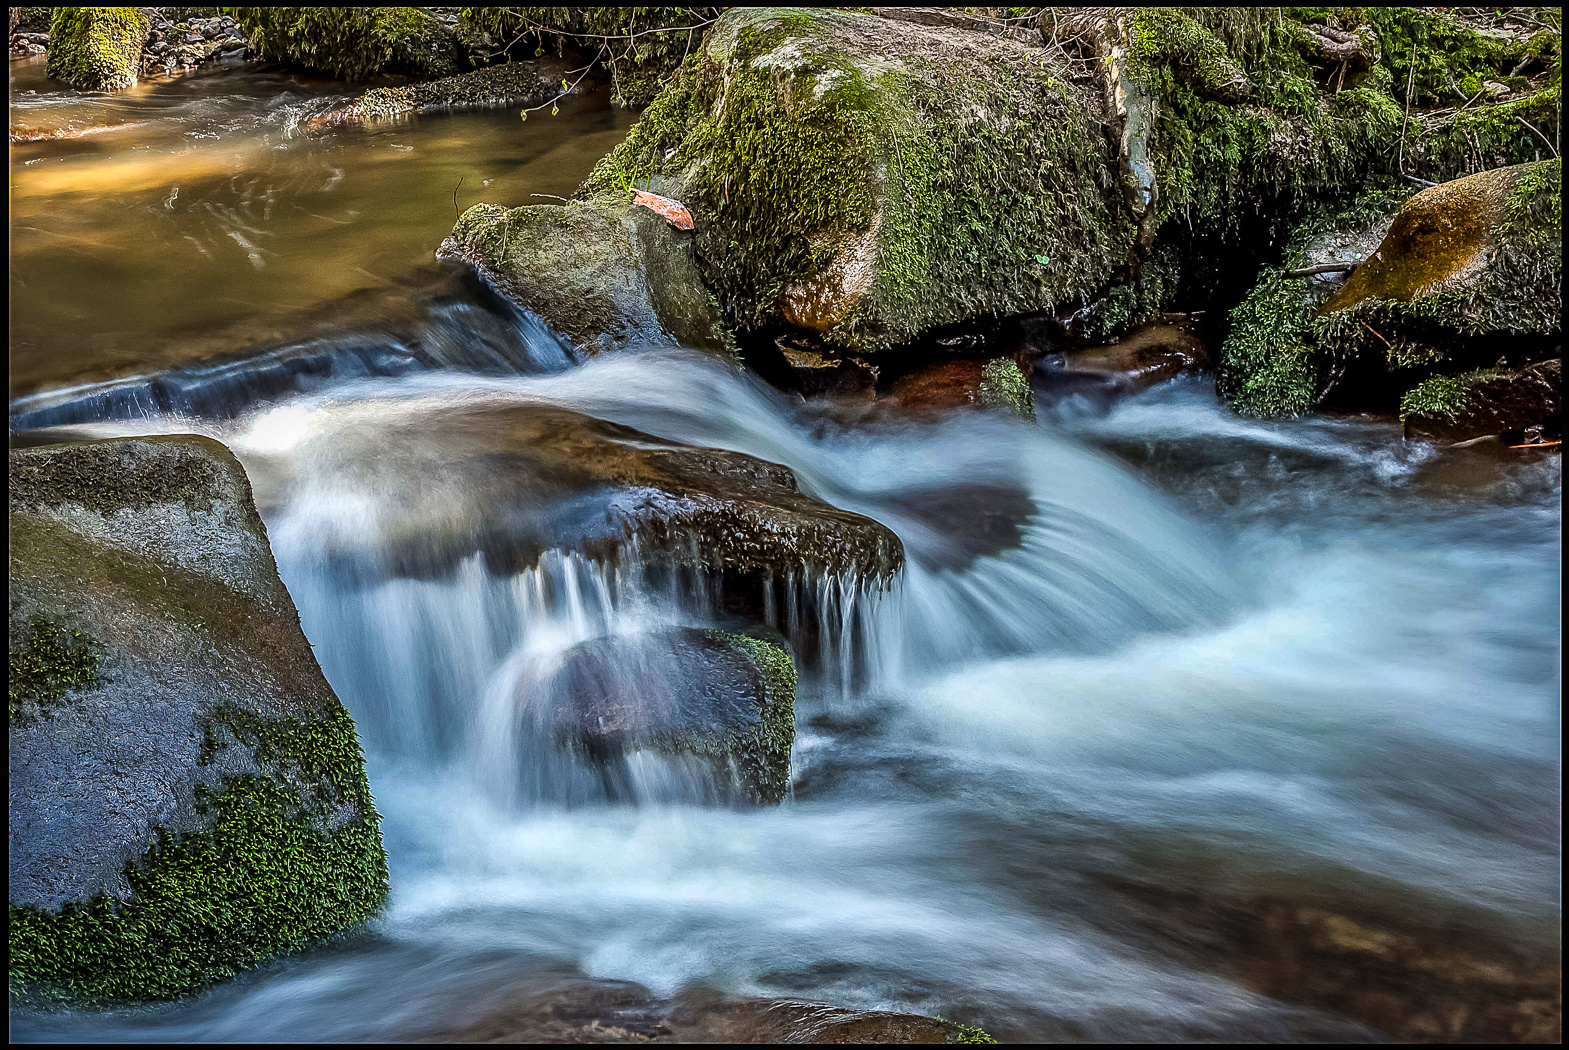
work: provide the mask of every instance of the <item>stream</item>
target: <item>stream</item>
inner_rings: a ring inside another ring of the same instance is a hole
[[[328,679],[358,724],[391,864],[390,906],[367,928],[174,1004],[96,1013],[11,1013],[12,1038],[27,1041],[399,1041],[451,1030],[525,990],[572,978],[633,982],[664,998],[692,990],[946,1016],[1011,1040],[1379,1040],[1380,1030],[1321,1005],[1275,997],[1247,936],[1227,933],[1269,902],[1303,902],[1483,954],[1498,949],[1557,959],[1560,917],[1560,458],[1501,458],[1404,442],[1395,424],[1360,419],[1242,420],[1219,403],[1210,379],[1182,378],[1100,410],[1068,401],[1029,424],[981,413],[853,427],[708,355],[655,349],[577,362],[543,325],[431,260],[458,207],[569,194],[634,119],[592,93],[521,124],[511,108],[316,131],[309,121],[350,96],[344,84],[275,73],[238,61],[109,97],[58,89],[37,59],[12,61],[11,429],[58,427],[71,438],[195,432],[221,439],[247,467],[278,564]],[[612,567],[555,551],[528,572],[498,577],[472,556],[429,578],[365,578],[322,552],[335,541],[377,544],[413,471],[443,451],[429,422],[473,405],[555,404],[670,440],[745,453],[792,468],[806,494],[883,522],[907,545],[908,567],[888,589],[832,578],[782,580],[782,608],[810,608],[823,624],[811,639],[781,616],[802,660],[790,798],[773,810],[728,806],[671,764],[635,768],[628,790],[608,800],[519,738],[512,705],[537,692],[541,661],[587,639],[725,622],[711,592],[631,557]],[[964,507],[977,486],[1018,495],[1026,510],[1009,549],[975,554]]]

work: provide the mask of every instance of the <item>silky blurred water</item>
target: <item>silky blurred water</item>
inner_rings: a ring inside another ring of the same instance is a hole
[[[1011,1039],[1270,1040],[1375,1038],[1359,1024],[1266,998],[1232,981],[1178,929],[1152,926],[1118,884],[1168,884],[1226,899],[1294,892],[1421,926],[1458,926],[1522,947],[1555,944],[1559,921],[1560,459],[1464,461],[1403,440],[1391,424],[1329,419],[1264,423],[1234,417],[1204,380],[1178,380],[1099,412],[1061,407],[1034,424],[979,413],[851,427],[702,355],[654,352],[603,358],[550,374],[480,376],[454,371],[346,381],[219,419],[162,416],[82,427],[77,435],[199,431],[223,439],[247,467],[284,577],[326,674],[359,725],[392,867],[387,913],[353,938],[276,962],[182,1003],[102,1014],[12,1014],[13,1039],[105,1041],[397,1040],[487,1009],[497,982],[567,972],[639,982],[661,996],[692,987],[955,1017]],[[793,468],[805,493],[888,524],[906,544],[910,563],[891,588],[808,578],[778,583],[826,616],[798,694],[792,796],[777,809],[745,810],[681,793],[682,770],[650,768],[635,804],[584,803],[532,770],[530,752],[506,744],[507,707],[538,663],[585,639],[721,620],[704,589],[629,560],[614,568],[559,551],[525,574],[495,575],[470,557],[434,579],[346,577],[322,552],[329,543],[385,544],[399,520],[397,470],[441,456],[440,432],[419,425],[467,405],[558,405],[667,439],[743,452]],[[1012,546],[977,556],[961,504],[978,490],[1017,493],[1027,515]],[[266,137],[254,144],[302,179],[332,160]],[[378,438],[374,452],[352,452],[367,426]],[[42,311],[23,330],[57,330]],[[45,281],[59,260],[27,263]]]

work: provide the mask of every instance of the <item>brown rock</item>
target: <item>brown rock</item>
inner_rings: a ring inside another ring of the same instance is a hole
[[[1201,371],[1209,362],[1207,346],[1193,324],[1183,321],[1151,323],[1135,329],[1117,343],[1071,352],[1065,355],[1065,366],[1072,371],[1100,373],[1122,377],[1132,389],[1144,389],[1179,375]]]

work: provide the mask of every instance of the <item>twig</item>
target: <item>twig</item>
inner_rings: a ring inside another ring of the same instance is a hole
[[[1402,173],[1402,177],[1417,184],[1428,187],[1437,185],[1437,183],[1408,174]]]
[[[461,187],[462,183],[466,177],[460,177],[459,182],[455,188],[453,196],[455,220],[459,217],[458,204],[458,192]]]
[[[1550,441],[1546,442],[1530,443],[1511,446],[1507,448],[1514,449],[1542,447],[1552,447],[1561,445],[1562,441]]]
[[[1558,156],[1558,151],[1553,145],[1551,141],[1547,139],[1545,135],[1517,114],[1514,118],[1521,124],[1534,133],[1552,150],[1555,157]]]
[[[593,66],[606,51],[606,46],[602,45],[592,61],[584,67],[577,80],[573,82],[571,86],[560,92],[551,99],[537,106],[521,110],[522,114],[525,120],[527,113],[536,111],[544,108],[548,105],[554,107],[560,99],[571,93],[584,78]]]
[[[1364,321],[1365,322],[1361,322],[1366,329],[1377,337],[1392,351],[1394,349],[1391,343]]]
[[[556,199],[569,204],[572,202],[566,198],[551,194],[531,193],[530,197],[539,197]]]
[[[1283,272],[1282,278],[1298,278],[1327,273],[1350,272],[1356,268],[1357,263],[1329,263]]]
[[[1403,149],[1409,114],[1411,99],[1411,93],[1414,83],[1414,63],[1417,44],[1413,43],[1411,57],[1408,66],[1408,86],[1405,99],[1405,114],[1403,118],[1402,127],[1397,158],[1397,170],[1404,175],[1403,162]]]

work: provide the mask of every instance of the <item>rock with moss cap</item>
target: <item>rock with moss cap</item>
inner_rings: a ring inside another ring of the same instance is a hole
[[[1016,362],[1008,358],[996,358],[984,361],[967,358],[957,358],[928,365],[899,378],[885,402],[888,406],[909,410],[944,410],[970,406],[983,409],[1004,411],[1030,420],[1034,420],[1034,404],[1029,382]]]
[[[436,252],[438,257],[472,264],[489,284],[510,301],[543,317],[555,331],[566,337],[579,353],[592,354],[605,350],[674,345],[732,355],[735,347],[718,308],[699,275],[690,234],[676,229],[648,208],[620,200],[614,203],[527,206],[510,209],[489,203],[469,208]]]
[[[299,7],[225,8],[240,24],[257,57],[320,71],[349,80],[361,80],[381,73],[404,73],[427,78],[454,76],[469,65],[453,35],[425,9],[399,7],[303,8]]]
[[[621,193],[625,180],[653,180],[655,191],[680,199],[694,214],[697,255],[704,278],[736,325],[746,329],[779,322],[800,326],[839,346],[864,351],[884,350],[930,328],[985,315],[1046,309],[1094,294],[1127,257],[1135,232],[1119,189],[1102,177],[1109,159],[1098,91],[1077,85],[1046,50],[962,29],[927,26],[843,11],[736,8],[726,13],[617,149],[597,167],[579,194],[594,201]]]
[[[321,674],[274,564],[244,471],[226,449],[206,438],[179,436],[38,447],[10,453],[10,975],[23,1000],[98,1002],[171,998],[353,925],[378,910],[388,891],[385,857],[353,723]]]
[[[81,89],[107,91],[122,90],[135,85],[141,64],[142,53],[151,29],[151,20],[141,10],[134,8],[83,8],[62,7],[54,9],[50,24],[47,75]]]
[[[1522,438],[1559,439],[1562,433],[1561,406],[1561,359],[1556,358],[1519,369],[1493,367],[1455,375],[1440,374],[1430,377],[1404,395],[1400,405],[1401,418],[1408,435],[1437,440],[1463,440],[1486,435],[1510,435]]]
[[[782,801],[788,790],[794,729],[795,670],[790,655],[777,643],[728,631],[683,628],[630,637],[605,637],[569,649],[552,680],[543,684],[544,696],[527,698],[526,709],[536,714],[540,736],[596,766],[602,788],[614,802],[636,800],[638,792],[627,766],[628,756],[642,750],[691,760],[705,794],[719,800],[774,805]]]
[[[1428,188],[1412,197],[1397,214],[1380,244],[1318,311],[1315,327],[1321,340],[1341,354],[1381,354],[1394,369],[1450,362],[1465,363],[1468,349],[1479,343],[1496,345],[1498,339],[1541,341],[1562,330],[1561,160],[1491,170]]]
[[[1501,357],[1510,371],[1555,355],[1561,331],[1561,245],[1560,162],[1555,160],[1492,170],[1420,191],[1384,191],[1364,196],[1339,215],[1315,214],[1300,224],[1287,251],[1284,269],[1267,269],[1251,293],[1232,313],[1232,328],[1222,349],[1220,389],[1240,411],[1259,415],[1301,414],[1331,397],[1361,407],[1393,412],[1400,395],[1430,377],[1453,377],[1493,366]]]

